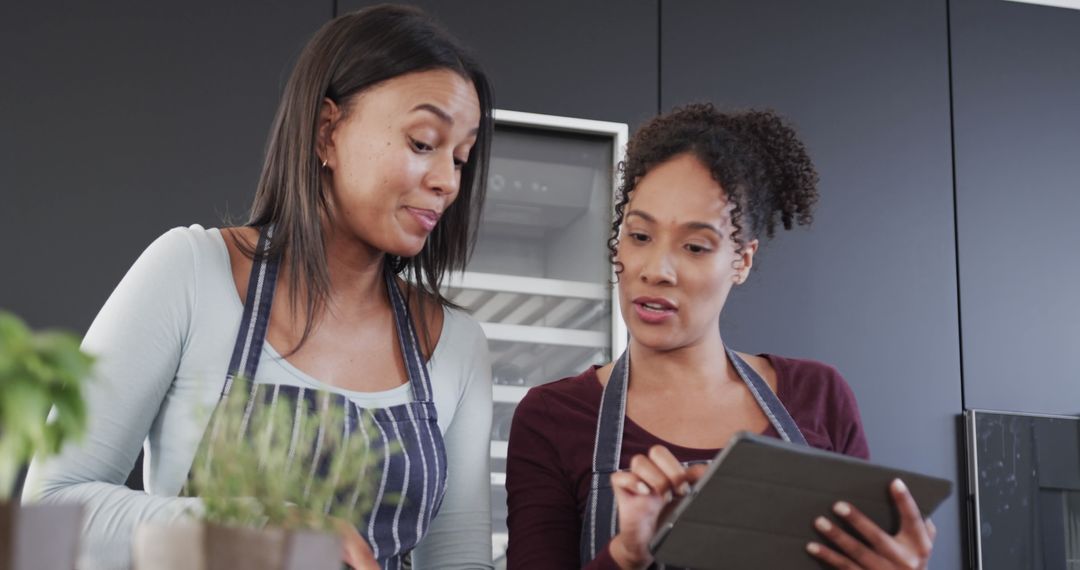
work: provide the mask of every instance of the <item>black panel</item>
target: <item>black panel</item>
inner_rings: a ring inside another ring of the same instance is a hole
[[[761,0],[753,2],[670,1],[662,3],[662,104],[665,109],[689,101],[708,100],[727,107],[771,107],[794,120],[821,173],[821,200],[813,228],[783,235],[759,253],[751,279],[733,295],[723,318],[724,339],[737,348],[819,359],[834,365],[846,376],[859,401],[873,457],[880,462],[957,480],[955,415],[962,411],[951,182],[946,7],[941,0],[894,2]],[[959,504],[952,498],[934,517],[939,530],[933,568],[962,567]]]
[[[974,415],[971,456],[976,460],[971,467],[979,509],[978,533],[982,568],[986,570],[1009,570],[1017,568],[1041,568],[1047,570],[1067,570],[1067,548],[1076,549],[1066,531],[1068,507],[1076,485],[1076,466],[1080,460],[1080,448],[1076,445],[1080,422],[1076,419],[1005,414],[979,411],[969,413]]]
[[[583,1],[575,0],[515,1],[461,0],[447,1],[429,0],[411,3],[433,13],[463,43],[473,49],[487,71],[494,87],[497,107],[504,109],[629,123],[632,127],[655,114],[657,107],[657,0],[627,1],[621,0]],[[339,13],[378,2],[343,0],[339,2]]]
[[[951,0],[956,144],[956,181],[966,403],[968,407],[1047,413],[1080,413],[1080,368],[1076,360],[1080,341],[1080,135],[1080,11],[993,0]]]
[[[331,3],[288,0],[225,2],[195,0],[169,6],[132,0],[112,0],[104,2],[5,2],[0,21],[3,87],[0,100],[4,120],[0,134],[0,239],[4,251],[0,282],[0,306],[20,312],[33,326],[64,326],[82,332],[135,258],[153,239],[175,225],[220,225],[225,212],[242,219],[253,196],[270,123],[289,70],[305,41],[332,13]]]

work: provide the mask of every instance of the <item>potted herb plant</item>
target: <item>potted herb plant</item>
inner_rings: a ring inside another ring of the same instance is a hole
[[[185,523],[166,525],[142,525],[135,534],[133,558],[136,570],[301,570],[339,570],[342,566],[342,547],[334,526],[345,521],[356,523],[370,510],[373,492],[370,474],[384,454],[371,452],[373,442],[360,434],[376,432],[369,418],[364,430],[355,425],[346,430],[346,418],[341,406],[329,406],[329,394],[321,394],[315,402],[301,403],[298,413],[296,401],[287,396],[259,398],[246,410],[250,384],[238,380],[216,409],[191,471],[186,493],[202,498],[202,508]]]
[[[20,506],[13,498],[19,474],[33,456],[47,456],[57,454],[64,444],[83,435],[86,427],[86,410],[80,386],[90,372],[93,359],[81,351],[79,338],[69,333],[50,331],[35,333],[19,318],[6,311],[0,311],[0,570],[18,570],[44,568],[74,569],[80,523],[81,509],[76,505],[40,505]]]

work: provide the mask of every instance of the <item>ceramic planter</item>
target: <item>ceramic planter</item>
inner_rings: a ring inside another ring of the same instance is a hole
[[[30,570],[45,569],[74,570],[77,557],[81,522],[81,507],[77,505],[22,505],[10,502],[0,502],[0,570]]]
[[[142,525],[135,534],[133,558],[135,570],[340,570],[342,564],[340,539],[334,534],[310,531],[289,531],[278,528],[255,529],[230,527],[200,522],[185,522],[168,525]]]

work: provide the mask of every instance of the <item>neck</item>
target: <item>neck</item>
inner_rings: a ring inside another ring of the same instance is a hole
[[[630,381],[635,390],[654,391],[686,390],[697,391],[740,380],[728,360],[718,328],[714,327],[714,332],[692,344],[669,350],[659,350],[648,347],[631,338],[629,344],[631,362]]]
[[[386,254],[366,243],[344,232],[336,231],[331,227],[325,234],[325,249],[330,285],[327,309],[340,314],[343,310],[363,312],[386,305],[388,301],[384,285],[383,266]]]

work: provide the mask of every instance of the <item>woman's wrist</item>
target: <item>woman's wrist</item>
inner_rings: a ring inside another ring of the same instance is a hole
[[[639,553],[633,551],[626,544],[624,535],[620,533],[615,536],[609,543],[609,552],[612,558],[622,570],[645,570],[652,561],[651,557],[647,555],[643,556]]]

